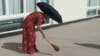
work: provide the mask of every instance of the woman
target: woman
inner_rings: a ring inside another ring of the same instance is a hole
[[[22,48],[23,52],[30,53],[38,52],[38,49],[36,47],[36,43],[35,45],[36,40],[35,27],[36,25],[38,30],[39,30],[43,37],[45,37],[45,36],[42,30],[41,26],[43,22],[43,21],[45,18],[49,18],[48,15],[41,12],[32,12],[32,13],[28,15],[25,19],[23,23],[23,38],[22,42],[23,40],[22,44]]]
[[[23,52],[30,53],[38,52],[38,49],[36,47],[36,43],[35,45],[36,40],[35,27],[36,25],[37,27],[37,28],[40,32],[42,35],[44,39],[45,37],[45,35],[41,27],[41,26],[43,23],[44,19],[51,18],[59,23],[62,23],[62,19],[60,15],[53,7],[48,4],[43,2],[39,2],[38,4],[37,2],[37,5],[41,10],[42,11],[44,12],[36,12],[38,11],[34,12],[33,12],[27,16],[24,20],[23,25],[23,35],[22,44],[22,48]]]

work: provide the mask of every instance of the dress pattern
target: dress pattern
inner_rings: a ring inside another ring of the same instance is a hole
[[[43,22],[44,16],[45,15],[41,12],[33,12],[27,16],[23,21],[23,29],[22,42],[22,51],[28,53],[33,53],[37,51],[36,44],[36,40],[35,27],[37,25],[41,26]]]

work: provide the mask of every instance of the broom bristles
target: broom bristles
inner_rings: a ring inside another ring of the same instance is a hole
[[[48,38],[44,38],[48,41],[49,45],[50,43],[51,45],[55,51],[59,51],[60,49],[57,45],[53,44]]]
[[[55,51],[59,51],[60,50],[58,46],[52,43],[53,44],[51,44]]]

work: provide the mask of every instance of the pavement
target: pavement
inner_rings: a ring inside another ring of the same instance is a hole
[[[49,39],[53,41],[52,42],[59,46],[60,47],[60,51],[57,52],[55,51],[54,50],[48,42],[42,38],[40,33],[37,31],[36,30],[37,40],[37,47],[40,51],[40,52],[32,54],[30,54],[22,53],[21,49],[22,37],[22,33],[13,35],[12,36],[8,36],[0,38],[0,56],[100,56],[100,18],[94,18],[94,19],[83,21],[78,22],[69,24],[66,24],[59,26],[46,29],[44,31]]]

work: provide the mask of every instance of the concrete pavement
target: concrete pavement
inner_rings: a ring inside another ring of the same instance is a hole
[[[48,37],[50,39],[56,44],[60,47],[60,51],[59,52],[55,52],[51,46],[42,38],[40,33],[38,32],[36,32],[37,36],[37,46],[40,51],[39,53],[35,53],[30,55],[31,54],[25,54],[21,52],[20,47],[21,49],[22,34],[14,35],[15,36],[10,36],[2,38],[0,38],[0,56],[100,56],[100,18],[96,18],[94,19],[93,19],[85,21],[75,23],[69,24],[64,25],[48,29],[46,29],[44,30]]]

